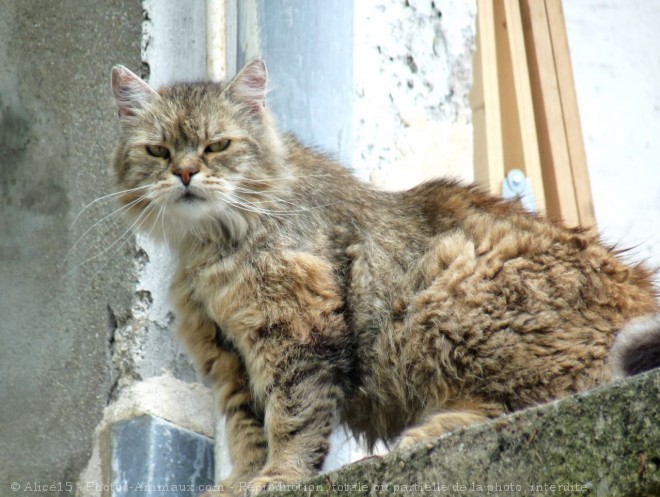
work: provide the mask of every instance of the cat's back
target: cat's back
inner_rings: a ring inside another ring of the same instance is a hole
[[[652,272],[642,264],[631,265],[621,259],[622,251],[604,245],[598,237],[581,228],[567,228],[562,224],[525,211],[517,202],[508,202],[492,196],[473,186],[465,186],[453,181],[439,180],[420,185],[402,194],[402,201],[417,205],[423,217],[437,234],[430,243],[429,252],[435,252],[434,260],[443,259],[446,267],[460,254],[456,246],[462,246],[462,255],[474,261],[473,276],[487,281],[501,281],[501,285],[512,284],[507,275],[519,282],[524,276],[526,286],[531,287],[535,283],[552,298],[563,298],[578,306],[602,305],[614,307],[623,314],[640,314],[657,311]]]
[[[379,391],[380,398],[359,399],[363,410],[379,413],[386,404],[406,405],[401,417],[383,419],[382,431],[394,433],[434,398],[442,405],[444,396],[451,395],[464,402],[479,400],[501,412],[531,405],[592,387],[610,378],[609,351],[618,333],[630,320],[658,312],[650,270],[624,263],[612,249],[603,246],[596,237],[577,229],[570,229],[523,211],[519,206],[492,197],[474,188],[443,180],[426,183],[395,195],[410,214],[406,222],[417,227],[406,232],[416,237],[406,264],[396,265],[397,254],[389,257],[387,266],[378,265],[380,243],[368,242],[361,246],[353,273],[353,319],[361,339],[365,391]],[[369,427],[359,427],[369,433]]]

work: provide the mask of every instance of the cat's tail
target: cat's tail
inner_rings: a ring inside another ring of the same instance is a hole
[[[633,376],[660,366],[660,314],[636,319],[625,325],[617,335],[611,350],[610,355],[613,377]]]

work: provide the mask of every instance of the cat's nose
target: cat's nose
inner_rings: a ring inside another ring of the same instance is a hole
[[[185,166],[183,167],[179,167],[173,171],[173,175],[179,176],[182,182],[186,186],[190,185],[191,177],[199,172],[199,169],[193,166]]]

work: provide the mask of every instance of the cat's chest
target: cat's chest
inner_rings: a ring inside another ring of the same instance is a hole
[[[222,300],[226,293],[231,293],[234,286],[241,283],[238,277],[240,272],[240,267],[244,265],[241,261],[233,257],[229,257],[186,268],[185,275],[186,284],[191,288],[193,296],[197,301],[207,304],[219,298]]]
[[[239,337],[247,331],[245,323],[249,321],[253,325],[257,320],[256,287],[253,267],[249,263],[245,254],[238,254],[221,258],[208,258],[186,263],[181,263],[172,287],[173,293],[187,296],[186,298],[195,303],[197,310],[204,318],[212,321],[222,329],[232,341],[237,342]],[[251,320],[245,320],[250,311],[253,315]]]

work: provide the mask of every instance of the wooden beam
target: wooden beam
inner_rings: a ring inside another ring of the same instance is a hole
[[[524,26],[532,91],[536,112],[536,121],[546,198],[547,211],[548,217],[562,219],[568,226],[576,226],[580,224],[569,151],[566,135],[555,62],[548,17],[544,0],[521,0],[521,12]]]
[[[511,62],[511,68],[517,115],[512,116],[503,111],[502,115],[505,120],[518,119],[518,138],[523,156],[523,164],[517,167],[523,169],[530,181],[534,196],[537,210],[544,213],[546,208],[538,140],[535,119],[534,104],[532,96],[530,80],[519,0],[505,0],[503,2],[508,40],[509,55]],[[506,172],[516,165],[505,163]]]
[[[477,47],[475,74],[475,80],[479,87],[474,89],[472,99],[473,115],[475,119],[475,181],[486,187],[495,194],[499,194],[505,173],[503,155],[500,100],[497,65],[497,53],[493,4],[493,0],[478,0]],[[478,142],[484,143],[483,149],[479,150]],[[483,131],[478,130],[480,125]]]
[[[576,197],[576,203],[580,224],[585,227],[596,228],[596,223],[586,156],[582,134],[579,111],[566,29],[561,0],[545,0],[552,43],[565,130]]]
[[[524,170],[525,161],[521,139],[520,121],[518,114],[518,102],[513,75],[513,65],[509,40],[509,31],[506,18],[504,0],[493,1],[493,6],[497,55],[497,72],[500,103],[503,152],[503,157],[505,173],[514,168]],[[502,193],[498,190],[497,194]]]

